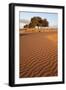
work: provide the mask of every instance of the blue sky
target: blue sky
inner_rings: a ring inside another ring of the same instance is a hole
[[[42,18],[42,19],[46,18],[49,22],[49,26],[51,27],[52,26],[57,27],[58,25],[58,14],[56,13],[52,13],[40,12],[20,12],[20,20],[23,20],[30,21],[31,18],[35,16],[38,16]]]

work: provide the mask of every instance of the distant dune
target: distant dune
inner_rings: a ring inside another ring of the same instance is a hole
[[[38,32],[34,33],[20,34],[20,78],[35,77],[42,77],[57,76],[58,74],[58,59],[57,61],[58,56],[57,51],[58,47],[57,43],[58,45],[57,41],[58,37],[57,39],[57,31],[56,29],[53,33],[52,29],[51,32],[47,33],[49,32]]]

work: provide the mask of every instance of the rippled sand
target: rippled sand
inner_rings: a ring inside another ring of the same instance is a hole
[[[31,77],[42,77],[57,76],[58,74],[58,62],[57,57],[58,59],[57,52],[57,48],[58,50],[57,45],[57,31],[53,32],[48,32],[50,33],[46,32],[42,32],[32,33],[24,34],[20,34],[20,71],[19,75],[20,73],[20,78]]]

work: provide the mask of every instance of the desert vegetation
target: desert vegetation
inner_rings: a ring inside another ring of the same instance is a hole
[[[53,27],[52,29],[49,25],[49,23],[47,19],[43,19],[40,17],[32,17],[29,24],[24,25],[24,26],[21,30],[20,28],[19,39],[20,41],[19,42],[20,48],[19,46],[20,50],[20,70],[19,74],[20,78],[24,78],[37,77],[44,77],[57,76],[58,74],[58,59],[57,61],[58,56],[57,51],[58,47],[57,42],[58,38],[58,34],[57,30],[59,29]]]
[[[48,27],[49,25],[49,21],[48,23],[47,19],[43,19],[40,17],[35,17],[31,18],[31,20],[29,24],[24,26],[24,28],[33,28],[38,27],[39,30],[39,27]]]
[[[38,32],[45,32],[56,31],[57,29],[58,28],[51,27],[50,28],[49,23],[47,19],[41,19],[43,18],[36,16],[38,17],[32,17],[29,24],[24,25],[22,29],[20,29],[20,34],[25,33]]]

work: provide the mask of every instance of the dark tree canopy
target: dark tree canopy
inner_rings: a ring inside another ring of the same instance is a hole
[[[24,25],[24,28],[29,28],[29,25]]]
[[[44,19],[43,21],[42,19],[42,26],[44,27],[48,27],[49,25],[48,21],[46,20],[48,19]]]
[[[48,23],[47,19],[43,19],[40,17],[35,17],[31,18],[31,20],[29,24],[30,25],[25,25],[24,28],[35,28],[37,25],[38,29],[40,27],[48,27],[49,25],[49,21]]]

